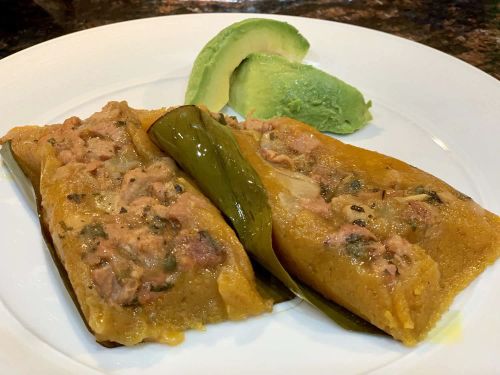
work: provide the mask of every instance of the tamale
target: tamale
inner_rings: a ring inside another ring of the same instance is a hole
[[[26,127],[12,130],[0,143],[10,140],[17,160],[41,196],[42,220],[50,233],[58,256],[64,267],[86,322],[98,341],[131,345],[144,341],[155,341],[176,344],[182,340],[184,330],[223,320],[237,320],[269,311],[272,303],[262,298],[256,289],[253,272],[243,248],[216,208],[201,194],[187,176],[177,168],[174,161],[156,148],[142,129],[146,116],[130,109],[125,102],[112,102],[83,122],[74,116],[62,124],[46,127]]]
[[[243,155],[250,162],[265,186],[272,210],[274,245],[279,257],[289,272],[328,298],[342,305],[409,346],[423,339],[452,301],[454,297],[500,255],[500,217],[482,208],[470,198],[435,177],[396,159],[346,144],[320,133],[307,125],[287,118],[279,118],[266,121],[250,119],[234,127],[233,131]]]
[[[354,331],[379,332],[376,328],[338,305],[326,299],[316,292],[292,277],[285,269],[277,257],[272,245],[272,215],[265,189],[257,174],[241,154],[237,143],[229,127],[217,122],[236,124],[236,120],[220,114],[211,113],[192,105],[186,105],[174,109],[162,116],[153,124],[148,133],[155,142],[178,162],[182,168],[194,178],[202,191],[230,221],[244,247],[260,265],[283,283],[296,295],[319,309],[342,327]]]

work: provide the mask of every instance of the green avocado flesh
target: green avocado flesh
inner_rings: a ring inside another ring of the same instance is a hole
[[[231,75],[241,62],[251,53],[262,52],[281,55],[293,61],[300,61],[305,55],[309,48],[309,42],[299,33],[296,28],[286,23],[270,19],[251,18],[235,23],[224,29],[205,45],[195,60],[191,73],[185,97],[185,104],[202,104],[212,111],[218,111],[227,104],[229,97],[229,84]]]
[[[261,54],[252,54],[240,65],[231,78],[231,85],[229,105],[243,116],[250,115],[254,118],[267,119],[274,117],[287,116],[314,126],[317,130],[343,134],[351,133],[361,128],[372,118],[369,109],[371,102],[365,102],[362,94],[355,88],[337,78],[311,66],[289,61],[281,56]]]

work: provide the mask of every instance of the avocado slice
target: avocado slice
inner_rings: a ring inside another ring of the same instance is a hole
[[[185,104],[204,104],[210,111],[219,111],[228,101],[230,76],[239,64],[250,54],[256,52],[264,52],[282,55],[291,60],[300,61],[305,55],[309,48],[309,42],[299,33],[296,28],[287,23],[270,19],[256,18],[250,18],[231,25],[224,29],[206,44],[195,60],[191,73],[185,97]]]
[[[253,118],[268,119],[274,117],[287,116],[312,125],[318,130],[344,134],[351,133],[361,128],[372,118],[369,109],[371,102],[365,102],[363,95],[355,88],[339,79],[309,65],[293,62],[276,55],[252,54],[237,68],[232,77],[229,104],[232,108],[244,116],[251,113]]]

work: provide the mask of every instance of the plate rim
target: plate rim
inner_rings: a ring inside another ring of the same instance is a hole
[[[2,61],[9,61],[18,58],[23,58],[23,55],[30,53],[37,49],[43,48],[49,44],[56,43],[60,40],[72,38],[84,33],[94,32],[98,32],[102,29],[115,27],[118,25],[143,22],[149,22],[153,19],[160,19],[178,17],[186,17],[193,18],[202,16],[221,15],[225,17],[231,18],[231,16],[241,16],[251,18],[256,17],[260,17],[280,19],[305,19],[314,22],[321,22],[338,24],[350,28],[362,29],[366,31],[379,33],[386,37],[393,37],[405,42],[409,42],[418,46],[430,50],[434,53],[437,51],[442,55],[457,61],[465,66],[472,67],[474,71],[483,73],[482,75],[487,77],[495,82],[497,80],[487,73],[474,66],[463,61],[449,54],[429,46],[395,35],[385,32],[360,26],[333,21],[304,17],[275,14],[241,13],[211,13],[207,14],[193,14],[169,15],[146,18],[124,21],[100,26],[85,30],[78,31],[54,38],[30,47],[6,57],[0,61],[0,70],[2,70],[3,65]],[[396,361],[404,359],[401,358]],[[16,320],[18,319],[13,316]]]

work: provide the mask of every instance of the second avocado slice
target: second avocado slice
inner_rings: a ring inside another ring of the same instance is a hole
[[[253,117],[263,119],[285,116],[290,117],[309,124],[322,131],[344,134],[351,133],[361,128],[372,118],[369,109],[371,102],[365,102],[363,95],[355,88],[339,79],[309,65],[289,61],[281,56],[261,54],[252,54],[243,62],[233,74],[231,82],[229,105],[238,112],[244,116],[249,114]]]

